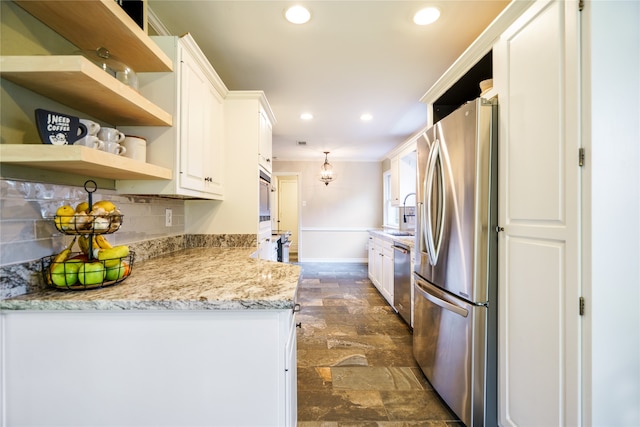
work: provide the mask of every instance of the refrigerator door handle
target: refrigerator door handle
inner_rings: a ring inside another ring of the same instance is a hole
[[[416,280],[416,288],[422,297],[439,306],[442,308],[452,312],[466,318],[469,314],[468,310],[457,306],[441,299],[434,295],[430,293],[420,284],[420,280]]]
[[[425,193],[425,203],[423,211],[426,220],[424,224],[426,246],[429,259],[431,265],[436,265],[438,259],[441,246],[444,227],[445,203],[446,198],[444,194],[444,177],[441,157],[440,140],[436,139],[430,152],[428,159],[424,193]],[[433,227],[432,209],[434,177],[437,187],[437,223],[435,233]],[[438,161],[440,161],[440,168],[436,167]],[[434,237],[437,232],[437,243]]]

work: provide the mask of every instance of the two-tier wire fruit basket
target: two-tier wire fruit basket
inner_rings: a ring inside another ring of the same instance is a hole
[[[116,232],[122,224],[123,216],[113,203],[103,200],[94,204],[92,194],[98,189],[95,181],[89,180],[83,185],[88,195],[88,201],[78,204],[75,209],[66,205],[60,207],[52,219],[57,230],[67,235],[74,235],[73,241],[60,253],[42,258],[41,265],[44,280],[47,286],[61,290],[82,290],[95,289],[115,285],[125,280],[132,272],[135,255],[126,245],[112,246],[104,236]],[[71,251],[76,243],[81,251]]]

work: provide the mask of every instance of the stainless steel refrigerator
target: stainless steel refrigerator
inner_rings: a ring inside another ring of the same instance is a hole
[[[416,238],[414,330],[413,341],[415,359],[433,387],[466,426],[497,426],[497,169],[497,104],[480,98],[464,105],[435,124],[418,141],[418,189],[417,202],[418,209]]]

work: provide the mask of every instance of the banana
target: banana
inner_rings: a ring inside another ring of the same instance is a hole
[[[100,249],[97,256],[98,260],[102,261],[107,260],[118,259],[118,262],[122,258],[128,256],[130,252],[128,246],[124,245],[120,245],[107,249]]]
[[[76,241],[77,236],[75,236],[71,242],[63,251],[56,255],[51,264],[49,268],[49,272],[46,275],[46,279],[48,284],[52,284],[51,271],[57,266],[61,263],[65,262],[69,256],[72,248]]]
[[[89,252],[89,237],[86,235],[80,235],[78,240],[78,244],[80,248],[81,252],[88,256]]]
[[[96,235],[95,237],[95,241],[100,248],[103,249],[110,249],[114,247],[107,241],[107,239],[102,235]]]

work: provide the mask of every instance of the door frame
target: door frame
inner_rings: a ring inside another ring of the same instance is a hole
[[[301,235],[302,205],[301,198],[302,200],[301,189],[301,172],[272,172],[272,180],[278,180],[279,177],[288,176],[288,177],[295,176],[297,184],[297,205],[298,209],[297,224],[297,230],[296,230],[298,242],[297,243],[298,257],[298,261],[300,259],[301,239]],[[272,211],[272,216],[275,211],[276,219],[276,225],[279,220],[279,198],[280,192],[276,190],[275,207]]]

